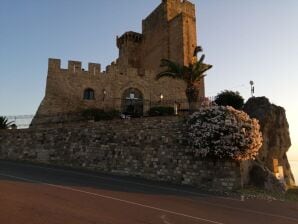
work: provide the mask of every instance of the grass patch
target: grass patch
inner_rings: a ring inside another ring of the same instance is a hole
[[[247,188],[240,189],[236,191],[236,193],[244,196],[245,198],[250,199],[254,199],[271,200],[290,201],[298,201],[298,187],[294,187],[289,189],[285,192],[273,192],[265,190],[260,188],[252,187],[245,187]]]
[[[287,191],[285,195],[285,199],[291,201],[298,201],[298,187],[295,187],[291,188]]]

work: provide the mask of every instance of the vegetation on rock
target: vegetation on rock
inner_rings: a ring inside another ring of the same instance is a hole
[[[260,127],[256,119],[251,119],[245,112],[236,110],[232,107],[216,106],[217,107],[201,108],[199,111],[192,114],[187,121],[189,128],[188,136],[189,142],[194,148],[195,156],[221,159],[246,160],[253,159],[257,156],[258,152],[262,145],[262,133],[259,131]]]
[[[231,106],[238,110],[243,108],[244,102],[244,98],[238,93],[240,92],[228,91],[230,90],[225,90],[218,94],[215,98],[215,103],[220,106]]]

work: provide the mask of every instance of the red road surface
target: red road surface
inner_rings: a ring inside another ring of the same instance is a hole
[[[145,181],[136,179],[119,177],[112,177],[81,172],[4,161],[0,161],[0,224],[69,224],[98,224],[163,224],[218,223],[242,223],[287,224],[298,223],[298,204],[294,203],[273,201],[247,200],[243,202],[235,198],[225,198],[202,194],[194,189]]]

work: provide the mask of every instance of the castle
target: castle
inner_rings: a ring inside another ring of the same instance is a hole
[[[182,81],[168,78],[164,78],[157,81],[155,77],[161,71],[160,64],[160,59],[166,58],[188,66],[192,61],[194,50],[197,46],[195,5],[186,0],[162,0],[161,4],[146,18],[142,22],[142,33],[138,33],[130,31],[125,33],[116,39],[116,43],[119,50],[119,56],[117,60],[106,67],[106,71],[101,71],[101,64],[89,63],[88,70],[82,69],[82,63],[78,61],[68,61],[68,69],[61,68],[61,61],[58,59],[49,59],[46,89],[45,96],[40,105],[31,125],[33,125],[45,122],[44,117],[56,116],[56,115],[76,113],[89,108],[95,108],[107,110],[113,109],[125,112],[129,106],[133,106],[133,109],[140,114],[145,114],[152,106],[158,102],[163,105],[173,106],[174,103],[179,105],[181,109],[188,109],[187,99],[185,93],[186,84]],[[204,98],[204,79],[199,83],[200,98]]]

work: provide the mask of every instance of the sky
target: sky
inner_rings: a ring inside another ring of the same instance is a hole
[[[117,36],[129,30],[141,32],[141,22],[162,0],[9,0],[0,0],[0,115],[24,115],[35,113],[45,93],[46,77],[48,58],[60,58],[62,62],[62,67],[66,67],[68,60],[78,60],[83,62],[83,66],[87,67],[88,62],[102,63],[103,68],[118,57],[118,52],[115,41]],[[255,84],[255,96],[267,96],[271,102],[285,108],[290,127],[292,146],[288,154],[291,161],[298,160],[298,104],[296,100],[298,76],[298,0],[191,0],[196,4],[198,44],[202,46],[206,55],[206,62],[215,66],[208,73],[206,80],[206,96],[213,96],[225,89],[237,91],[247,99],[250,95],[249,81],[253,80]],[[298,166],[296,179],[298,180]]]

